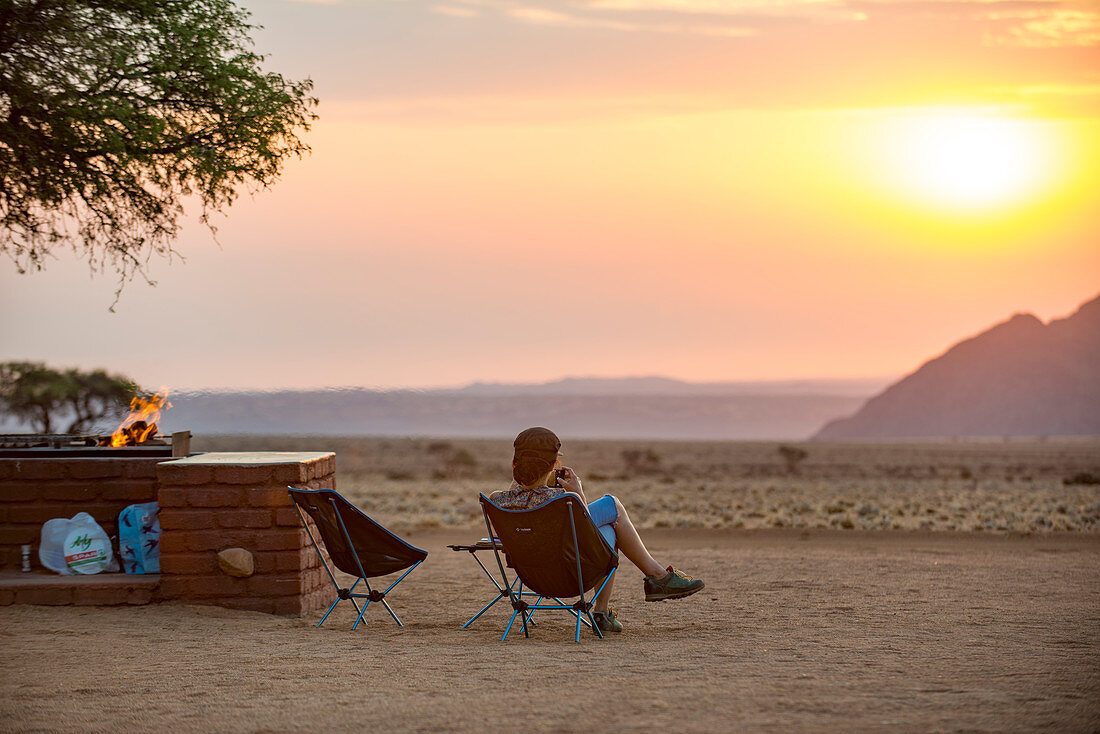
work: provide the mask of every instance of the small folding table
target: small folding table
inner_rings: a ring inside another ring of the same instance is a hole
[[[452,544],[447,546],[455,552],[467,551],[497,589],[497,595],[477,613],[463,624],[461,629],[465,629],[503,598],[509,598],[509,590],[483,564],[477,554],[482,551],[494,551],[494,542],[485,536],[472,545]],[[525,596],[538,597],[537,604],[544,598],[535,592],[523,590],[522,581],[517,577],[512,581],[511,590],[520,597]],[[528,625],[534,625],[532,619],[534,608],[525,613]],[[495,548],[503,550],[500,542],[496,539]],[[582,620],[586,626],[590,626],[587,621]],[[555,599],[561,605],[561,599]]]

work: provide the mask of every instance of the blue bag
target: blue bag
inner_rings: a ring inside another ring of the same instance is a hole
[[[130,505],[119,514],[119,549],[120,561],[126,574],[156,574],[160,573],[159,560],[160,553],[159,542],[161,531],[158,517],[159,509],[157,502]]]

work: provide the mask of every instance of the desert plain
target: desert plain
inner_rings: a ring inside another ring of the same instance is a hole
[[[363,730],[425,731],[536,730],[1063,731],[1100,731],[1100,441],[1063,439],[844,444],[790,443],[565,442],[565,461],[583,477],[589,498],[608,492],[621,497],[656,557],[707,581],[707,589],[688,599],[649,605],[642,600],[641,574],[623,559],[612,602],[626,630],[601,641],[589,631],[575,644],[568,615],[540,612],[528,640],[516,631],[500,642],[509,611],[500,603],[463,631],[459,626],[497,593],[469,554],[446,548],[484,535],[475,495],[508,484],[509,440],[234,436],[199,439],[197,450],[335,450],[338,490],[430,555],[389,598],[403,629],[374,604],[354,632],[351,606],[343,605],[318,629],[319,613],[301,619],[178,604],[137,607],[8,607],[0,609],[0,731],[274,731]]]

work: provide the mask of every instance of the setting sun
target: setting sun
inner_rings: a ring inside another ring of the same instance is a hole
[[[908,196],[935,206],[964,211],[986,210],[1020,204],[1041,193],[1052,181],[1055,164],[1054,142],[1049,131],[1033,121],[1002,116],[950,111],[936,111],[899,119],[891,128],[886,143],[888,174]]]

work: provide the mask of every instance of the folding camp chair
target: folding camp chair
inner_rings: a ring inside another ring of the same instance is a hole
[[[564,494],[528,510],[509,510],[500,508],[481,493],[480,500],[490,540],[499,539],[500,550],[494,546],[494,553],[514,611],[501,640],[506,640],[518,613],[522,621],[525,637],[529,637],[528,616],[537,610],[565,610],[576,617],[575,641],[579,642],[582,619],[599,637],[603,637],[591,614],[591,602],[584,597],[587,592],[594,589],[593,600],[603,589],[618,567],[618,556],[592,523],[585,506],[574,494]],[[508,581],[501,549],[521,582],[518,591]],[[533,605],[523,601],[523,585],[541,597]],[[572,606],[561,602],[559,598],[580,597]],[[544,604],[542,599],[553,599],[557,604]]]
[[[349,600],[355,607],[358,615],[352,629],[356,629],[370,602],[380,602],[399,626],[404,626],[384,597],[427,557],[427,552],[410,545],[368,517],[335,491],[329,489],[307,490],[288,487],[291,498],[337,592],[338,596],[317,625],[322,625],[341,600]],[[305,518],[306,513],[313,519],[334,567],[355,577],[356,581],[348,588],[341,587],[325,559]],[[372,589],[367,579],[391,574],[405,569],[404,573],[384,591]],[[367,593],[356,593],[355,589],[360,582],[364,582]],[[356,599],[367,599],[361,609]]]

